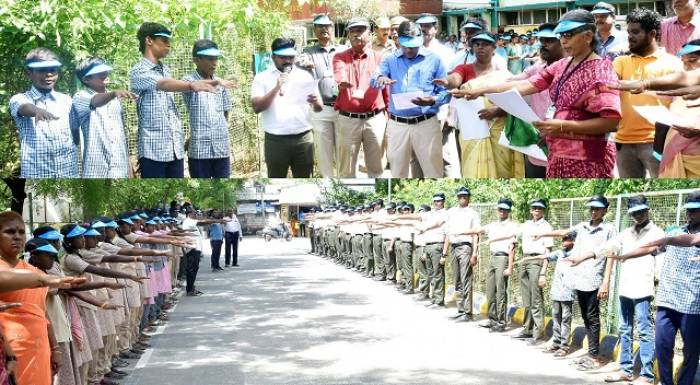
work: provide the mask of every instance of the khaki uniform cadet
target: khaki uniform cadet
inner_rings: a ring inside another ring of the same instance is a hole
[[[346,217],[340,207],[332,208],[332,214],[330,218],[330,244],[331,242],[330,253],[331,257],[336,259],[336,261],[340,261],[343,247],[346,246],[343,242],[345,241],[344,236],[340,229],[339,221]]]
[[[430,300],[429,294],[432,270],[432,265],[425,256],[425,240],[424,235],[416,231],[414,234],[414,243],[413,262],[414,268],[418,274],[418,290],[420,295],[416,300]],[[427,213],[431,210],[429,205],[421,205],[418,213]]]
[[[319,91],[323,104],[323,109],[319,112],[312,112],[311,118],[314,134],[314,140],[319,171],[323,177],[329,177],[338,176],[335,170],[337,158],[336,152],[338,135],[337,121],[339,112],[333,107],[338,93],[338,88],[334,78],[332,63],[335,54],[346,49],[346,47],[337,45],[332,41],[334,33],[334,24],[327,15],[318,15],[313,19],[314,31],[319,43],[311,47],[306,48],[302,51],[308,58],[307,62],[300,65],[307,67],[318,84]]]
[[[514,337],[520,339],[539,338],[544,332],[544,308],[542,291],[543,281],[540,285],[540,277],[544,282],[544,274],[548,262],[540,260],[530,260],[522,263],[520,271],[520,289],[524,310],[524,316],[523,331]],[[522,247],[523,256],[540,256],[551,252],[553,245],[553,240],[548,237],[536,239],[532,235],[552,232],[552,227],[544,218],[544,211],[547,207],[546,202],[541,199],[532,201],[530,206],[532,219],[527,221],[521,225]]]
[[[382,264],[380,272],[379,270],[379,276],[375,279],[381,281],[385,281],[388,279],[395,279],[395,257],[393,250],[389,251],[389,247],[394,237],[395,231],[392,227],[385,226],[382,230]],[[396,204],[392,202],[387,204],[386,215],[394,215],[396,212]],[[388,218],[384,218],[385,221]],[[392,277],[392,272],[394,276]]]
[[[311,247],[310,253],[313,255],[317,255],[317,249],[318,245],[315,232],[314,231],[314,227],[316,223],[314,216],[316,211],[313,207],[306,215],[308,232],[310,241]]]
[[[372,44],[372,49],[378,54],[382,56],[386,53],[390,53],[396,51],[396,45],[391,38],[391,29],[392,25],[389,19],[385,17],[379,17],[375,22],[375,38]]]
[[[343,210],[341,208],[341,212],[345,212],[338,221],[339,238],[340,246],[339,257],[339,261],[347,266],[349,265],[349,261],[352,250],[352,236],[351,232],[352,228],[348,222],[347,223],[348,218],[351,218],[355,211],[350,208]]]
[[[457,296],[457,314],[451,318],[459,322],[471,321],[473,317],[473,273],[477,262],[478,248],[478,236],[462,234],[468,231],[480,227],[480,218],[477,212],[468,206],[471,194],[469,189],[461,186],[456,193],[458,200],[458,205],[449,209],[447,213],[446,226],[447,239],[443,251],[443,257],[447,258],[449,249],[450,261],[454,275],[455,292]]]
[[[398,277],[396,273],[400,272],[402,267],[401,265],[402,261],[400,257],[400,252],[399,247],[401,243],[401,239],[402,227],[399,221],[405,217],[404,208],[408,202],[403,201],[397,202],[397,211],[398,217],[394,218],[390,223],[387,223],[392,230],[393,238],[389,245],[389,249],[393,252],[394,256],[393,262],[396,264],[393,267],[388,265],[388,270],[394,269],[394,274],[390,275],[394,278]],[[394,280],[393,283],[398,284],[398,280]]]
[[[397,259],[401,262],[396,264],[400,266],[401,276],[401,281],[398,288],[406,294],[411,294],[414,292],[413,281],[413,262],[414,240],[415,235],[417,232],[413,224],[403,224],[400,228],[400,244],[397,248]],[[415,209],[414,204],[407,204],[403,206],[402,212],[406,214],[413,214]]]
[[[363,254],[362,256],[363,245],[363,241],[365,229],[363,228],[366,226],[358,222],[358,218],[362,215],[363,208],[360,206],[355,209],[353,214],[354,220],[350,225],[352,237],[351,267],[359,271],[362,264]]]
[[[430,286],[432,293],[432,301],[426,306],[437,307],[444,306],[445,286],[445,274],[444,267],[443,250],[445,242],[445,224],[447,220],[447,212],[444,208],[445,194],[440,192],[435,194],[432,199],[435,210],[424,213],[418,216],[422,221],[418,226],[419,234],[422,234],[425,242],[425,251],[426,257],[431,266],[432,275],[430,279]]]
[[[361,223],[363,227],[364,234],[362,244],[363,255],[362,264],[363,276],[371,275],[368,272],[373,264],[373,234],[366,220],[369,219],[373,210],[372,206],[370,204],[366,204],[363,208],[363,220]]]
[[[506,322],[507,298],[508,277],[512,275],[515,252],[516,236],[519,226],[509,218],[514,203],[508,198],[503,198],[498,201],[497,207],[499,220],[488,224],[479,231],[486,234],[489,238],[490,264],[487,275],[486,290],[489,320],[479,325],[488,328],[493,332],[501,332],[505,330]]]
[[[373,277],[379,266],[383,266],[382,255],[382,247],[381,228],[373,224],[374,221],[383,217],[386,213],[383,209],[383,200],[379,199],[372,203],[373,211],[370,215],[369,221],[370,225],[370,231],[372,234],[372,255],[369,259],[370,263],[366,272],[368,277]]]

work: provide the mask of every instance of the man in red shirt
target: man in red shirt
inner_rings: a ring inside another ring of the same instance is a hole
[[[337,123],[339,132],[338,145],[338,173],[341,178],[356,178],[357,162],[360,146],[364,149],[364,156],[369,178],[376,178],[382,175],[382,159],[383,155],[382,142],[384,136],[387,120],[385,113],[385,104],[381,91],[370,86],[370,79],[380,63],[382,57],[374,51],[370,42],[369,21],[360,17],[353,17],[346,27],[351,48],[336,54],[333,60],[333,67],[335,79],[338,85],[339,91],[334,107],[340,112]]]

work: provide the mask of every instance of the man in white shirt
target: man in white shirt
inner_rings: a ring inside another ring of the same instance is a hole
[[[447,210],[445,229],[447,236],[442,250],[443,260],[450,256],[452,269],[454,273],[454,283],[457,296],[457,314],[452,317],[457,322],[467,322],[473,320],[473,277],[474,269],[477,263],[478,247],[478,235],[463,235],[466,231],[481,227],[479,214],[469,206],[471,194],[469,189],[463,186],[458,189],[456,193],[458,201],[458,205]]]
[[[427,263],[431,265],[431,269],[430,287],[433,294],[432,301],[425,306],[431,308],[439,308],[444,306],[445,286],[445,274],[444,267],[446,260],[444,257],[445,237],[445,224],[447,221],[447,212],[444,208],[445,198],[445,194],[440,192],[433,195],[433,203],[435,210],[430,212],[426,212],[406,217],[419,219],[423,222],[417,225],[418,230],[418,234],[422,236],[422,241],[425,241],[424,251]]]
[[[224,235],[225,243],[225,267],[233,266],[234,267],[238,267],[238,245],[239,241],[242,241],[242,231],[240,223],[233,209],[230,209],[224,218],[225,226],[224,224],[225,237]]]
[[[262,125],[265,132],[265,160],[269,178],[286,178],[290,168],[294,178],[311,178],[314,162],[314,150],[310,110],[311,105],[315,112],[320,112],[323,108],[317,85],[310,73],[294,65],[296,54],[294,39],[278,38],[272,42],[272,60],[274,65],[268,69],[255,75],[252,83],[251,100],[254,111],[261,114]]]

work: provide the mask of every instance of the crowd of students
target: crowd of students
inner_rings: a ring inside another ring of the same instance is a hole
[[[33,230],[29,241],[22,216],[12,211],[0,213],[0,385],[74,385],[115,384],[129,374],[124,370],[149,347],[150,332],[168,320],[168,312],[177,302],[183,286],[188,297],[201,295],[195,284],[202,252],[199,226],[215,224],[222,225],[231,220],[213,213],[205,218],[187,203],[181,207],[175,203],[170,210],[131,211],[114,217],[98,217],[89,222],[63,225],[60,229],[49,226],[41,226]]]
[[[359,207],[337,205],[305,214],[311,240],[311,252],[361,272],[366,277],[392,284],[405,294],[417,294],[416,301],[425,301],[428,308],[442,308],[446,302],[445,268],[449,264],[452,270],[457,313],[451,318],[458,322],[475,321],[473,297],[475,269],[479,263],[487,263],[486,293],[489,318],[479,325],[495,333],[503,333],[507,327],[508,287],[517,277],[524,315],[522,329],[512,337],[536,346],[546,339],[543,288],[547,287],[546,271],[555,265],[549,284],[553,324],[551,344],[545,346],[544,351],[560,358],[567,357],[571,351],[573,303],[578,303],[586,332],[589,352],[573,362],[578,370],[589,371],[602,367],[600,301],[608,299],[613,269],[618,265],[619,279],[616,293],[619,299],[619,319],[619,372],[605,378],[605,382],[633,382],[637,384],[651,384],[656,380],[665,385],[693,385],[700,356],[700,191],[689,193],[684,207],[687,221],[685,225],[664,230],[653,222],[653,209],[643,194],[627,199],[627,212],[634,224],[620,231],[606,219],[609,203],[606,197],[597,194],[586,201],[587,219],[567,229],[554,229],[546,218],[548,203],[546,199],[536,199],[530,202],[530,219],[520,224],[510,218],[513,202],[507,198],[500,199],[496,206],[498,220],[483,225],[479,213],[470,207],[471,191],[463,187],[456,191],[457,205],[446,209],[444,193],[434,193],[431,206],[424,203],[418,207],[404,201],[385,205],[381,199]],[[674,382],[673,356],[678,332],[683,340],[683,363]],[[634,333],[638,339],[641,368],[638,378],[634,371]],[[555,250],[553,237],[561,237],[561,246]],[[654,372],[654,359],[658,365],[658,371]],[[656,308],[655,323],[652,312]]]
[[[446,46],[438,41],[438,18],[427,13],[412,21],[400,16],[373,21],[354,16],[345,24],[348,46],[335,43],[335,22],[323,14],[312,20],[317,43],[298,53],[294,39],[278,38],[273,41],[270,68],[256,74],[250,86],[253,110],[260,115],[268,177],[311,177],[315,165],[322,176],[354,177],[359,170],[371,177],[381,177],[387,168],[396,177],[698,177],[698,131],[692,100],[698,97],[700,32],[696,27],[697,11],[692,0],[674,0],[675,16],[664,19],[655,11],[643,8],[629,10],[625,31],[615,28],[616,7],[601,1],[590,11],[579,9],[566,12],[557,23],[544,23],[529,34],[490,33],[484,20],[469,16],[460,27],[460,41]],[[212,40],[197,40],[191,53],[197,70],[177,81],[162,61],[169,54],[172,32],[161,24],[145,22],[136,33],[143,58],[129,71],[130,90],[108,90],[111,67],[103,58],[89,58],[77,65],[76,76],[85,88],[72,97],[54,90],[62,64],[48,48],[33,49],[25,57],[26,74],[33,84],[28,91],[11,97],[10,109],[20,135],[22,178],[68,177],[127,177],[131,175],[121,100],[136,100],[138,119],[138,164],[142,177],[183,177],[185,152],[191,177],[227,177],[231,175],[227,118],[231,105],[228,89],[237,83],[215,76],[221,52]],[[529,123],[507,114],[483,95],[513,88],[525,95],[540,120]],[[634,106],[665,106],[687,123],[670,127],[642,118]],[[187,105],[191,130],[187,151],[179,113],[172,94],[181,92]],[[473,99],[484,105],[475,114],[462,118],[460,98]],[[503,146],[503,137],[516,148],[538,145],[546,152],[546,159]],[[533,43],[521,46],[520,38]]]

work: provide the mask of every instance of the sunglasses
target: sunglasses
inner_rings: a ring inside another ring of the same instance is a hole
[[[570,39],[579,34],[585,31],[586,31],[586,29],[580,28],[576,28],[576,29],[569,31],[560,33],[560,38]]]
[[[60,67],[48,67],[44,68],[39,68],[31,69],[31,71],[39,73],[58,73],[60,69]]]

